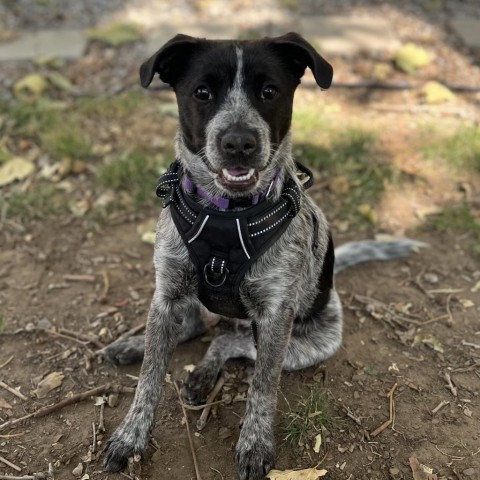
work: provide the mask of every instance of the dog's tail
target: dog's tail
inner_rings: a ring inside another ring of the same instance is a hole
[[[342,245],[335,249],[335,267],[334,272],[338,273],[349,267],[365,262],[381,260],[388,260],[405,257],[423,247],[428,247],[426,243],[406,238],[401,239],[384,241],[377,241],[373,240],[350,242]]]

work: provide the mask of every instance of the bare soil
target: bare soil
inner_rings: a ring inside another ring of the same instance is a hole
[[[379,231],[407,234],[430,245],[404,260],[358,266],[339,275],[336,281],[345,309],[344,346],[332,359],[315,368],[282,375],[276,430],[278,469],[320,465],[328,471],[327,479],[361,480],[412,479],[410,457],[433,469],[438,479],[466,480],[480,478],[480,264],[469,234],[441,233],[428,226],[419,227],[430,207],[457,204],[466,198],[478,212],[479,178],[466,171],[453,175],[441,165],[421,163],[415,154],[414,131],[420,120],[407,111],[399,114],[393,106],[417,104],[418,92],[382,92],[363,89],[330,91],[322,113],[336,122],[358,120],[360,125],[385,125],[381,152],[404,173],[421,179],[400,185],[387,185],[377,208],[377,224],[357,231],[334,212],[335,196],[349,194],[336,192],[320,178],[315,197],[332,223],[336,244],[373,235]],[[147,210],[100,221],[66,215],[43,221],[32,221],[21,226],[13,222],[0,223],[0,312],[6,323],[0,338],[0,380],[23,393],[25,401],[0,386],[0,424],[106,383],[134,387],[140,366],[116,368],[96,357],[94,351],[145,320],[153,290],[152,246],[141,242],[137,229],[139,222],[154,217],[158,212]],[[56,480],[126,478],[185,480],[196,478],[181,409],[173,385],[167,382],[148,458],[127,473],[106,475],[101,466],[101,449],[127,411],[133,395],[122,393],[113,407],[104,406],[105,432],[98,432],[100,409],[93,398],[44,416],[0,429],[0,476],[45,472],[51,463]],[[225,366],[225,384],[219,397],[226,401],[216,406],[204,430],[195,429],[200,411],[189,411],[188,415],[203,480],[235,480],[234,451],[253,365],[234,360]],[[323,441],[320,453],[313,452],[314,437],[301,448],[293,448],[284,440],[288,412],[313,389],[325,392],[336,426],[321,431]],[[120,81],[131,82],[138,63],[137,47],[122,47],[122,60],[104,59],[100,47],[93,45],[84,59],[67,66],[63,73],[75,81],[77,74],[86,78],[78,86],[89,93],[103,90],[113,63],[120,64]],[[443,55],[441,65],[459,65],[463,68],[436,68],[414,78],[422,80],[432,77],[468,85],[480,74],[460,46],[444,43],[446,36],[432,36]],[[178,347],[170,366],[171,381],[183,381],[186,366],[199,362],[218,327],[210,327],[203,337]],[[363,75],[359,66],[378,61],[362,57],[355,59],[332,59],[340,80],[358,80]],[[147,118],[143,129],[121,124],[119,132],[155,137],[160,132],[173,137],[172,118],[162,126]],[[40,399],[35,392],[40,381],[54,371],[64,375],[60,385]],[[371,434],[389,418],[388,392],[396,385],[393,395],[394,421],[375,437]],[[478,109],[479,95],[459,95],[457,108]],[[454,115],[433,112],[424,122],[459,122]],[[35,66],[10,65],[7,84]],[[299,91],[299,105],[310,102],[318,93],[306,89]],[[98,344],[78,338],[78,334],[92,335]],[[372,104],[393,107],[391,112],[373,108]],[[92,178],[81,179],[87,192]],[[19,468],[20,472],[2,462],[2,457]],[[167,99],[163,94],[152,94],[152,100]],[[113,80],[107,91],[115,91],[118,86]],[[335,12],[333,1],[325,11]],[[342,1],[342,9],[348,9],[351,3]],[[446,405],[432,413],[443,401]]]
[[[464,240],[449,236],[424,233],[420,237],[432,246],[407,260],[361,266],[340,275],[336,281],[345,306],[345,339],[342,349],[321,367],[283,375],[278,416],[278,468],[317,465],[322,458],[309,449],[300,454],[281,442],[287,401],[292,405],[312,387],[326,389],[333,414],[341,420],[337,427],[325,433],[322,468],[329,470],[329,478],[360,479],[411,478],[408,460],[412,455],[449,479],[473,468],[476,476],[480,471],[479,448],[479,352],[461,342],[479,343],[478,309],[480,294],[470,291],[480,274]],[[1,421],[16,418],[77,393],[108,382],[134,387],[139,366],[117,368],[86,357],[97,347],[38,329],[66,329],[96,336],[106,344],[124,330],[144,321],[152,290],[151,247],[139,242],[135,223],[127,222],[94,233],[79,221],[63,225],[60,221],[34,227],[31,234],[14,235],[2,232],[1,302],[9,321],[8,334],[1,336],[0,364],[13,357],[0,371],[1,379],[27,396],[27,402],[1,390],[0,397],[13,407],[0,410]],[[53,463],[58,479],[74,479],[72,471],[82,460],[91,479],[104,478],[99,459],[102,444],[127,411],[132,396],[121,393],[118,406],[105,409],[106,434],[97,434],[96,452],[92,454],[92,422],[98,422],[99,407],[89,400],[37,420],[30,420],[0,432],[0,454],[28,472],[45,471],[47,463]],[[195,478],[179,401],[172,386],[167,384],[153,437],[159,445],[152,458],[142,464],[141,478]],[[194,439],[204,479],[235,478],[233,451],[245,402],[241,401],[215,407],[215,415]],[[179,346],[170,367],[173,380],[181,380],[185,374],[184,366],[197,363],[206,349],[211,329],[204,338]],[[244,397],[251,366],[239,361],[228,363],[225,394]],[[40,400],[32,393],[41,377],[54,371],[64,372],[62,385]],[[399,386],[394,395],[395,423],[373,439],[369,434],[388,419],[389,403],[386,395],[395,383]],[[95,282],[65,281],[65,275],[94,275]],[[437,338],[444,352],[437,352],[417,339]],[[446,388],[445,373],[449,372],[458,391],[456,397]],[[425,272],[437,275],[439,282],[431,285],[425,279]],[[200,412],[188,412],[193,432]],[[450,402],[435,415],[430,412],[442,401]],[[109,289],[105,297],[104,273],[109,278]],[[389,306],[389,314],[375,300]],[[415,335],[419,344],[413,346]]]

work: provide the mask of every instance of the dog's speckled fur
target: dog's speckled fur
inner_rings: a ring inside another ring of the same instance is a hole
[[[249,316],[249,321],[238,321],[239,327],[214,338],[205,357],[188,377],[183,387],[183,397],[190,403],[202,403],[214,384],[220,370],[228,358],[244,357],[255,361],[255,371],[248,397],[243,425],[236,448],[236,459],[240,480],[259,480],[273,467],[275,458],[273,428],[277,399],[277,389],[282,369],[294,370],[314,365],[331,356],[340,347],[342,335],[342,312],[338,296],[333,287],[319,311],[310,311],[314,300],[320,292],[318,283],[329,243],[329,229],[323,214],[306,193],[302,190],[302,207],[278,241],[251,266],[240,287],[240,294]],[[258,169],[258,181],[247,193],[252,194],[266,190],[277,169],[281,173],[271,196],[278,198],[286,175],[296,179],[289,132],[293,94],[306,67],[311,68],[320,86],[327,88],[331,80],[331,67],[297,34],[281,37],[256,41],[209,42],[178,35],[141,67],[142,84],[147,87],[155,72],[175,89],[179,105],[180,128],[176,144],[178,158],[195,183],[214,196],[241,196],[238,191],[228,192],[218,180],[218,171],[229,166],[218,147],[218,137],[238,124],[254,130],[260,144],[254,156],[241,164]],[[105,356],[120,365],[144,357],[135,399],[126,417],[110,439],[105,449],[105,469],[116,472],[126,465],[128,458],[143,453],[154,424],[154,417],[168,363],[177,343],[199,335],[205,331],[199,316],[196,273],[168,209],[162,210],[158,224],[154,256],[156,287],[148,318],[144,344],[141,336],[113,344],[105,350]],[[202,69],[217,68],[220,76],[222,64],[229,73],[217,87],[215,104],[194,106],[191,99],[192,88],[204,79]],[[256,68],[277,86],[282,97],[275,103],[260,99],[254,89]],[[254,346],[249,322],[255,321],[259,348]],[[178,55],[186,66],[182,69],[175,62]],[[344,260],[345,265],[354,264],[356,259]]]

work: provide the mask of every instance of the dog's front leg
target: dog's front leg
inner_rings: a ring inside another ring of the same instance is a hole
[[[236,448],[236,458],[240,480],[257,480],[262,479],[274,465],[275,455],[273,427],[277,401],[277,390],[284,360],[290,336],[293,319],[293,314],[289,308],[279,308],[276,314],[267,315],[257,320],[257,356],[253,380],[249,391],[245,415],[241,432]]]
[[[105,449],[104,468],[109,471],[118,471],[126,466],[129,458],[142,455],[146,447],[149,437],[154,425],[155,410],[159,402],[161,391],[169,361],[177,344],[180,333],[183,316],[192,301],[187,297],[167,295],[157,289],[151,305],[147,323],[145,337],[145,354],[134,400],[126,417],[109,440]]]

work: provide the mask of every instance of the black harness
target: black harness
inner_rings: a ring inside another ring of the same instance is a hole
[[[184,175],[179,162],[175,161],[157,182],[156,195],[163,199],[163,207],[170,206],[173,220],[189,252],[190,257],[195,267],[199,283],[199,299],[208,310],[221,315],[238,318],[247,318],[246,310],[240,298],[239,287],[241,282],[251,265],[277,241],[300,210],[301,204],[301,192],[296,182],[290,178],[285,182],[280,198],[274,202],[268,198],[268,194],[256,205],[237,211],[232,210],[222,211],[209,208],[199,204],[194,197],[185,191],[182,179]],[[313,174],[305,167],[297,162],[297,168],[300,174],[307,177],[303,188],[309,188],[313,182]]]

